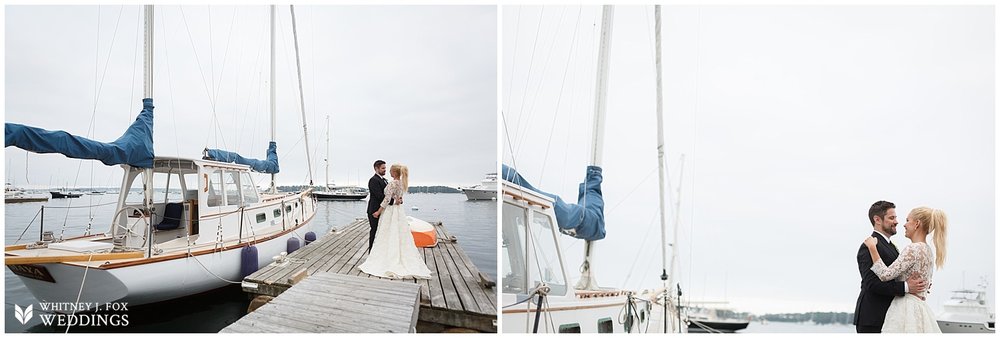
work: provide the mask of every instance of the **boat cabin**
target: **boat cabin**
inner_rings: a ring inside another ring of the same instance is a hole
[[[548,295],[555,296],[566,296],[567,292],[571,292],[562,259],[558,241],[558,231],[551,198],[503,180],[502,243],[503,293],[526,295],[542,282],[550,288]]]

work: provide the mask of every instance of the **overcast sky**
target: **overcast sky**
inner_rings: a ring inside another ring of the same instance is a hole
[[[330,115],[330,178],[336,184],[364,182],[372,175],[371,165],[376,159],[409,164],[412,184],[474,185],[496,167],[496,70],[497,8],[493,6],[297,6],[296,11],[306,111],[315,184],[324,183],[326,116]],[[157,156],[200,157],[204,147],[232,149],[247,157],[264,158],[269,139],[268,86],[268,12],[266,6],[156,6],[154,66],[154,146]],[[122,134],[141,108],[142,52],[140,10],[139,6],[6,6],[5,121],[88,136],[88,126],[93,122],[92,138],[110,142]],[[289,7],[277,6],[277,142],[280,166],[278,184],[305,184],[308,180]],[[6,180],[22,186],[119,186],[121,170],[92,161],[71,160],[57,154],[30,154],[12,147],[5,150]]]
[[[868,207],[880,198],[895,202],[901,219],[913,207],[925,205],[945,210],[950,220],[947,264],[935,273],[929,302],[936,311],[954,288],[974,286],[981,275],[995,281],[994,12],[992,7],[849,6],[753,7],[723,6],[667,6],[663,8],[664,123],[668,169],[677,189],[681,154],[686,154],[681,198],[679,247],[680,279],[689,300],[728,301],[734,310],[758,312],[853,311],[861,283],[855,256],[863,238],[873,231],[867,220]],[[596,51],[600,21],[600,7],[506,7],[502,9],[503,162],[517,167],[534,185],[573,200],[590,154]],[[657,204],[655,86],[652,7],[620,7],[616,9],[611,54],[604,161],[607,238],[596,245],[598,283],[606,287],[658,287],[661,262]],[[577,280],[583,249],[581,241],[561,236],[570,279]],[[901,222],[893,242],[907,245]]]

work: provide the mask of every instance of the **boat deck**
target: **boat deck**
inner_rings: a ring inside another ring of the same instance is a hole
[[[456,239],[448,233],[440,222],[433,222],[439,242],[435,247],[419,249],[432,273],[431,280],[404,279],[392,280],[368,275],[357,268],[367,256],[369,226],[367,219],[361,219],[322,237],[289,255],[289,262],[282,266],[270,265],[262,268],[244,279],[243,290],[251,294],[276,297],[288,290],[298,287],[296,283],[306,277],[325,272],[370,279],[383,280],[390,283],[419,285],[420,301],[419,320],[428,325],[469,329],[485,332],[496,332],[497,302],[495,283],[477,269],[458,244]]]
[[[419,308],[419,285],[358,277],[326,272],[319,272],[308,277],[266,304],[223,329],[221,333],[414,333],[417,324]]]

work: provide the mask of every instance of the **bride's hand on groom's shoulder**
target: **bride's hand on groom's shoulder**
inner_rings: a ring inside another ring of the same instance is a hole
[[[863,244],[870,248],[873,247],[875,247],[877,243],[877,239],[874,237],[869,236],[864,240]]]

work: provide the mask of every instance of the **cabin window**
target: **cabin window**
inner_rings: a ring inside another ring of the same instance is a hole
[[[223,170],[213,170],[209,176],[207,199],[206,204],[210,207],[216,207],[224,205],[224,202],[222,194],[222,178]]]
[[[238,177],[239,173],[234,171],[228,171],[228,170],[224,172],[224,187],[227,201],[226,205],[233,206],[237,206],[241,205],[240,190],[238,184]]]
[[[266,221],[266,214],[264,213],[260,213],[256,214],[256,222],[258,223],[262,223]]]
[[[259,202],[258,192],[249,173],[243,171],[240,175],[243,198],[245,203],[250,204]]]
[[[287,205],[285,209],[286,214],[289,213],[291,213],[292,209],[292,206],[291,205]]]
[[[570,324],[563,324],[559,326],[559,333],[581,333],[580,325],[577,323],[572,323]]]
[[[502,277],[503,293],[525,294],[527,291],[526,265],[525,256],[526,252],[524,242],[525,238],[526,210],[523,208],[512,204],[504,203],[503,207],[502,222]]]
[[[280,207],[279,209],[274,209],[273,212],[274,218],[280,218],[282,215]]]
[[[550,216],[533,210],[530,232],[531,252],[534,257],[530,260],[539,266],[529,269],[530,281],[530,285],[535,285],[540,282],[547,284],[551,287],[550,295],[565,295],[567,288],[563,273],[562,266],[559,259],[558,249],[553,228],[553,221]]]
[[[614,333],[613,328],[613,323],[611,318],[609,317],[605,317],[607,318],[602,318],[598,320],[598,333]]]
[[[183,201],[182,189],[180,181],[180,176],[176,170],[170,173],[162,172],[153,173],[153,184],[154,190],[152,195],[154,204],[166,203],[181,202]],[[158,168],[160,170],[164,169]]]

